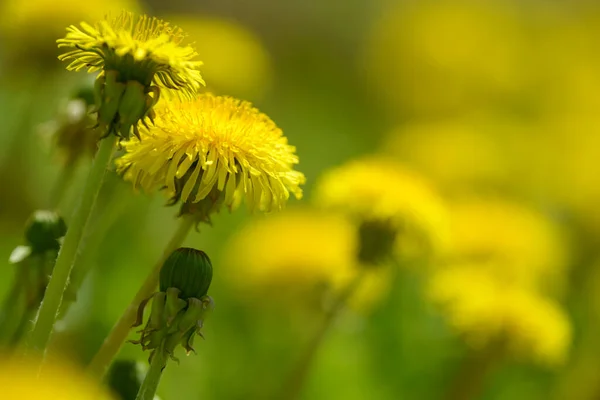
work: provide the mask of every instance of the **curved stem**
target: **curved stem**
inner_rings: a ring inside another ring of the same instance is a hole
[[[181,217],[179,226],[170,241],[167,245],[161,257],[145,280],[132,301],[116,323],[96,354],[88,367],[88,372],[99,379],[103,377],[110,364],[126,340],[130,330],[135,321],[139,304],[153,293],[158,285],[160,271],[165,261],[172,252],[181,246],[194,224],[194,220],[190,215]]]
[[[62,299],[79,245],[103,181],[107,167],[111,159],[116,141],[116,136],[112,135],[100,142],[100,146],[95,158],[78,205],[71,220],[61,248],[52,274],[39,310],[35,325],[30,338],[29,347],[38,351],[43,351],[48,343]]]
[[[153,400],[155,396],[156,392],[163,370],[166,366],[167,360],[166,353],[163,349],[163,346],[156,349],[152,357],[149,369],[140,388],[136,397],[136,400]]]
[[[361,270],[347,285],[340,293],[331,307],[326,313],[320,326],[310,341],[302,357],[296,365],[286,382],[283,392],[279,398],[289,400],[294,400],[300,397],[310,369],[325,338],[327,333],[338,315],[344,308],[348,300],[354,293],[363,279],[365,273]]]

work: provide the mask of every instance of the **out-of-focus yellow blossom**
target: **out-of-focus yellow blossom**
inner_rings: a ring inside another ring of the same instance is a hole
[[[353,161],[325,172],[317,185],[315,193],[315,203],[324,209],[344,213],[358,223],[365,221],[390,221],[397,229],[397,250],[399,255],[410,258],[431,250],[436,251],[442,248],[446,240],[447,216],[442,201],[426,181],[418,175],[389,159],[372,157]]]
[[[482,198],[470,198],[454,202],[449,208],[451,217],[450,240],[448,258],[448,263],[463,262],[479,263],[481,269],[487,270],[501,280],[531,288],[546,289],[553,291],[562,289],[565,285],[567,258],[568,258],[564,234],[557,225],[543,215],[520,204],[498,199]]]
[[[595,114],[600,107],[600,76],[596,73],[600,67],[600,55],[597,50],[597,38],[600,33],[600,8],[594,3],[585,4],[563,3],[559,2],[545,7],[536,7],[531,10],[535,13],[530,19],[537,36],[530,57],[535,72],[535,100],[539,102],[540,109],[544,112],[554,113],[559,112],[585,112]]]
[[[105,390],[89,379],[74,367],[66,365],[50,364],[45,366],[40,376],[36,378],[36,372],[39,368],[39,363],[32,360],[3,359],[0,363],[0,388],[2,388],[2,397],[6,399],[36,400],[41,399],[80,400],[109,400],[114,399]]]
[[[476,264],[468,264],[438,271],[432,276],[428,289],[428,297],[432,302],[440,307],[452,327],[462,334],[469,345],[477,349],[493,346],[505,346],[505,350],[515,357],[533,360],[546,365],[555,365],[564,362],[567,356],[571,340],[571,325],[565,313],[557,303],[530,290],[498,279]]]
[[[298,297],[321,289],[332,288],[334,293],[349,283],[360,270],[357,265],[358,240],[356,227],[346,219],[333,214],[307,209],[296,209],[254,221],[239,231],[232,239],[226,249],[227,276],[239,293],[250,299],[260,297],[261,293],[275,294],[282,299],[290,295],[297,303]],[[348,301],[354,309],[367,310],[387,294],[389,282],[388,272],[383,267],[366,269],[365,274],[355,293]]]
[[[518,92],[526,81],[528,68],[526,64],[522,65],[527,48],[524,44],[522,29],[516,10],[509,2],[486,2],[466,0],[404,2],[385,12],[383,18],[375,23],[373,33],[367,43],[367,71],[369,83],[380,91],[392,110],[415,115],[432,114],[439,115],[502,101]]]
[[[302,197],[300,186],[305,180],[304,175],[293,169],[298,160],[294,147],[288,144],[287,139],[271,119],[248,103],[233,98],[202,94],[193,101],[163,100],[157,107],[155,125],[140,128],[141,140],[135,138],[124,144],[126,154],[118,160],[118,171],[124,174],[124,178],[148,192],[164,188],[174,203],[179,200],[199,215],[208,218],[210,213],[218,211],[223,203],[232,210],[245,198],[249,208],[263,211],[282,210],[292,192],[298,198]]]
[[[548,199],[561,206],[575,216],[579,224],[594,232],[600,232],[600,175],[598,165],[600,158],[600,118],[597,114],[569,112],[549,115],[540,120],[538,128],[540,133],[537,137],[517,138],[515,145],[522,149],[522,153],[515,153],[522,168],[522,173],[515,175],[514,180],[521,190],[531,196]]]
[[[272,70],[270,56],[260,40],[252,31],[237,23],[223,19],[184,15],[168,16],[168,20],[172,21],[185,30],[204,61],[203,74],[207,80],[207,88],[212,92],[250,99],[258,99],[270,85]]]
[[[515,127],[509,123],[489,118],[472,117],[468,118],[409,124],[401,126],[390,132],[383,147],[389,154],[396,156],[408,165],[421,172],[447,190],[460,190],[501,185],[511,177],[511,165],[497,133],[502,129],[510,130]]]
[[[62,35],[66,26],[85,20],[98,20],[110,13],[118,13],[125,9],[136,12],[140,7],[136,0],[93,0],[89,1],[69,0],[29,0],[25,1],[17,0],[3,0],[0,4],[0,34],[3,46],[2,51],[6,50],[7,54],[19,57],[34,58],[39,62],[54,62],[57,54],[55,43],[56,38]]]

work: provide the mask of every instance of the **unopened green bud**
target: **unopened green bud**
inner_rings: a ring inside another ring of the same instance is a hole
[[[359,228],[359,246],[358,259],[362,264],[369,265],[379,265],[391,259],[393,255],[396,238],[398,229],[392,221],[370,220],[372,221],[364,221]]]
[[[60,239],[65,235],[67,228],[64,220],[56,212],[45,210],[36,210],[27,223],[25,236],[28,243],[32,250],[32,253],[42,253],[51,250],[59,250],[60,246]]]
[[[212,279],[212,265],[209,258],[204,252],[190,248],[179,248],[170,255],[163,265],[160,275],[160,291],[165,293],[168,288],[176,288],[180,290],[180,297],[183,299],[195,298],[199,299],[206,295],[210,286]]]

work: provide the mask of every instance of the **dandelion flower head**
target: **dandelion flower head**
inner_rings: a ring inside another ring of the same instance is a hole
[[[398,247],[401,252],[403,247],[407,253],[413,253],[424,245],[438,251],[444,245],[447,217],[443,203],[427,181],[391,160],[373,157],[353,161],[326,172],[316,186],[315,203],[325,209],[340,212],[349,216],[356,221],[390,221],[402,233],[398,237]]]
[[[346,219],[337,215],[310,209],[294,209],[253,221],[241,229],[230,241],[225,253],[227,276],[236,289],[235,292],[249,299],[258,298],[260,293],[273,293],[282,298],[296,302],[308,293],[327,289],[335,291],[344,286],[358,273],[356,255],[358,244],[355,226]],[[379,301],[387,291],[387,274],[379,269],[370,269],[356,292],[350,300],[350,306],[357,310],[366,311]]]
[[[165,100],[157,105],[155,125],[140,130],[141,140],[135,138],[123,144],[126,152],[118,161],[117,167],[124,177],[147,192],[164,188],[174,204],[180,199],[185,207],[189,206],[202,215],[207,216],[225,204],[230,210],[236,208],[244,197],[251,211],[256,209],[266,212],[283,209],[291,193],[297,198],[303,197],[300,186],[305,180],[304,175],[292,168],[299,161],[294,148],[273,121],[250,104],[233,98],[202,94],[193,101]]]
[[[514,357],[530,360],[547,365],[555,365],[564,362],[568,352],[571,340],[571,325],[566,314],[555,301],[536,292],[498,279],[487,271],[476,265],[465,264],[451,269],[441,270],[434,273],[428,286],[428,298],[440,308],[452,327],[464,337],[468,344],[475,348],[481,348],[491,345],[502,345]]]
[[[83,22],[80,27],[72,25],[67,28],[67,34],[65,38],[58,40],[59,47],[73,49],[61,55],[61,60],[70,62],[67,69],[77,71],[85,69],[89,72],[114,70],[119,72],[121,81],[135,80],[147,87],[153,84],[159,87],[178,90],[178,93],[191,98],[204,83],[199,68],[203,62],[195,60],[197,54],[193,47],[183,44],[184,36],[182,30],[154,17],[138,16],[128,12],[124,12],[115,17],[109,17],[93,25]]]

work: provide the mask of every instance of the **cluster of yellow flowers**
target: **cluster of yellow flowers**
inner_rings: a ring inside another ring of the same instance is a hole
[[[597,77],[589,77],[599,60],[577,18],[564,18],[559,7],[546,9],[541,14],[537,7],[525,12],[509,2],[444,1],[403,3],[392,6],[374,26],[365,51],[365,71],[371,87],[389,108],[392,117],[402,116],[383,141],[386,155],[398,158],[433,181],[446,200],[449,218],[448,242],[429,277],[426,297],[440,309],[452,327],[470,344],[480,349],[492,346],[504,346],[504,352],[518,358],[534,360],[546,364],[557,364],[566,360],[571,340],[571,328],[568,316],[558,301],[568,288],[568,267],[570,263],[566,234],[556,222],[556,213],[564,210],[583,217],[582,224],[597,225],[598,175],[593,168],[598,157],[597,135],[593,135],[589,128],[597,125],[597,117],[588,113],[588,107],[596,112],[593,90]],[[542,213],[535,209],[539,198],[550,199]],[[530,208],[512,197],[534,199]],[[567,58],[559,60],[556,54],[567,54]]]

